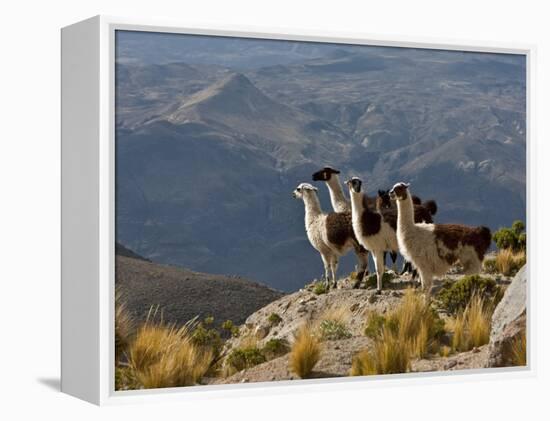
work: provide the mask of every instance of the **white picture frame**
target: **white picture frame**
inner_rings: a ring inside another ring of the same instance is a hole
[[[529,253],[528,278],[528,366],[521,368],[471,370],[466,372],[416,374],[274,382],[266,383],[176,388],[158,390],[114,391],[114,219],[115,211],[114,188],[114,35],[116,30],[127,30],[323,42],[519,54],[526,55],[527,66],[527,228],[530,251],[532,227],[536,220],[531,199],[531,187],[535,148],[532,136],[533,67],[536,51],[533,45],[504,45],[492,43],[379,37],[361,34],[337,33],[317,33],[297,30],[287,34],[273,28],[263,29],[231,26],[195,28],[172,22],[97,16],[64,28],[61,32],[62,56],[62,270],[62,368],[61,391],[98,405],[165,400],[199,399],[226,396],[245,396],[268,393],[294,393],[300,391],[324,391],[336,388],[377,387],[397,383],[413,386],[418,383],[472,381],[493,377],[508,378],[532,376],[536,373],[536,357],[531,336],[535,301],[531,299],[537,285],[530,275],[533,253]]]

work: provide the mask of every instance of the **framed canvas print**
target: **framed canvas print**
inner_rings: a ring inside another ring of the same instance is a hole
[[[366,386],[388,378],[395,382],[437,381],[440,375],[506,376],[532,371],[529,254],[531,211],[529,204],[530,101],[532,48],[391,40],[344,35],[259,33],[238,28],[185,29],[176,25],[96,17],[62,29],[62,391],[98,404],[159,398],[250,394],[275,388],[286,391]]]

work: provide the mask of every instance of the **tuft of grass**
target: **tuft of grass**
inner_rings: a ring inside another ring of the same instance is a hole
[[[382,374],[387,374],[406,373],[410,368],[410,351],[407,344],[402,340],[393,332],[384,327],[380,338],[375,342],[372,350],[365,350],[356,355],[353,359],[350,374],[354,376]]]
[[[311,376],[313,369],[319,360],[321,355],[321,344],[318,337],[315,334],[315,328],[310,324],[303,324],[298,330],[295,335],[290,354],[289,361],[289,365],[292,372],[293,372],[301,378],[307,378]]]
[[[383,316],[373,311],[368,313],[366,325],[364,329],[364,335],[372,339],[376,339],[381,335],[383,328],[386,324],[386,318]]]
[[[123,301],[122,294],[118,288],[115,294],[115,361],[117,364],[126,353],[135,333],[135,322],[134,320],[126,308],[125,304]]]
[[[456,314],[461,311],[464,310],[474,295],[480,295],[487,299],[493,299],[496,297],[502,297],[500,289],[495,280],[477,275],[468,275],[455,282],[446,281],[441,290],[437,293],[436,298],[441,308],[450,314]]]
[[[314,286],[313,291],[316,295],[321,295],[327,293],[328,291],[326,284],[323,282],[316,282]]]
[[[448,346],[444,345],[440,348],[439,353],[439,354],[441,357],[445,357],[445,358],[450,356],[452,352],[452,348]]]
[[[167,325],[162,322],[154,322],[149,319],[138,329],[134,340],[129,348],[128,355],[130,372],[126,374],[132,378],[141,388],[154,388],[187,386],[197,384],[210,367],[212,360],[212,353],[194,344],[191,333],[191,322],[177,329],[174,325]]]
[[[399,339],[408,344],[413,356],[422,357],[426,356],[432,342],[436,340],[445,332],[443,320],[438,315],[431,306],[430,300],[425,295],[417,293],[412,289],[408,289],[405,293],[403,300],[397,309],[389,315],[387,322],[387,326],[393,333],[397,334]]]
[[[523,333],[516,338],[515,338],[511,345],[511,366],[527,366],[527,351],[526,336],[525,332],[521,332]]]
[[[510,248],[499,250],[496,256],[495,261],[496,270],[506,276],[511,276],[518,272],[521,268],[526,262],[526,255],[525,250],[514,251]]]
[[[281,316],[276,313],[271,313],[268,318],[268,321],[271,327],[278,325],[282,320]]]
[[[450,329],[453,333],[452,342],[452,351],[467,351],[480,346],[487,344],[489,341],[493,305],[480,295],[475,294],[472,298],[464,311],[459,312],[456,317],[450,320]]]
[[[335,306],[324,311],[318,319],[319,321],[318,331],[322,340],[336,340],[348,338],[352,336],[347,326],[351,317],[350,311],[345,306]]]

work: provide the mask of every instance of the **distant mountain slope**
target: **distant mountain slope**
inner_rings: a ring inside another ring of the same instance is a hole
[[[162,317],[166,322],[180,325],[197,316],[201,318],[213,316],[217,325],[228,319],[238,324],[243,323],[246,318],[256,310],[281,297],[283,293],[254,282],[242,279],[196,272],[181,268],[167,266],[119,255],[116,259],[116,285],[122,293],[122,298],[128,309],[137,320],[144,321],[150,308],[157,306],[162,310]]]
[[[435,220],[498,227],[526,217],[526,131],[525,60],[520,56],[395,48],[368,48],[364,50],[349,47],[307,50],[301,61],[293,60],[266,67],[253,66],[245,70],[195,62],[160,65],[133,64],[127,60],[117,67],[117,165],[117,239],[146,257],[162,263],[175,264],[206,272],[237,274],[286,290],[295,290],[322,273],[321,259],[304,236],[303,204],[291,198],[291,191],[321,166],[328,164],[342,169],[342,180],[354,174],[363,178],[369,194],[400,181],[412,182],[412,191],[423,198],[436,200],[440,208]],[[342,272],[353,270],[354,256],[346,256],[340,267]],[[326,188],[318,185],[323,209],[330,210]],[[270,55],[268,42],[260,53]]]
[[[150,260],[145,258],[129,249],[117,242],[116,244],[115,242],[115,255],[118,256],[128,257],[131,258],[150,262]]]

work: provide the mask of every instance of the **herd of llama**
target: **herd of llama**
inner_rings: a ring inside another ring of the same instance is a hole
[[[486,226],[474,227],[458,224],[435,224],[433,218],[437,211],[437,204],[432,200],[424,202],[410,193],[409,184],[401,182],[396,184],[389,190],[379,190],[376,199],[365,195],[363,181],[356,176],[345,182],[349,192],[349,200],[345,194],[339,176],[339,171],[328,166],[313,174],[313,181],[324,181],[328,188],[333,211],[327,213],[322,210],[318,196],[318,189],[309,183],[300,183],[292,193],[295,198],[303,200],[305,211],[305,227],[307,236],[311,244],[320,254],[324,267],[324,276],[328,287],[337,287],[337,271],[339,258],[353,249],[358,259],[357,287],[368,272],[368,256],[370,251],[373,257],[377,282],[377,293],[381,293],[386,254],[390,254],[395,272],[398,251],[405,259],[403,271],[410,271],[414,279],[418,274],[423,289],[429,294],[434,277],[444,276],[451,266],[457,262],[463,266],[465,274],[480,273],[483,258],[491,243],[491,232]]]

